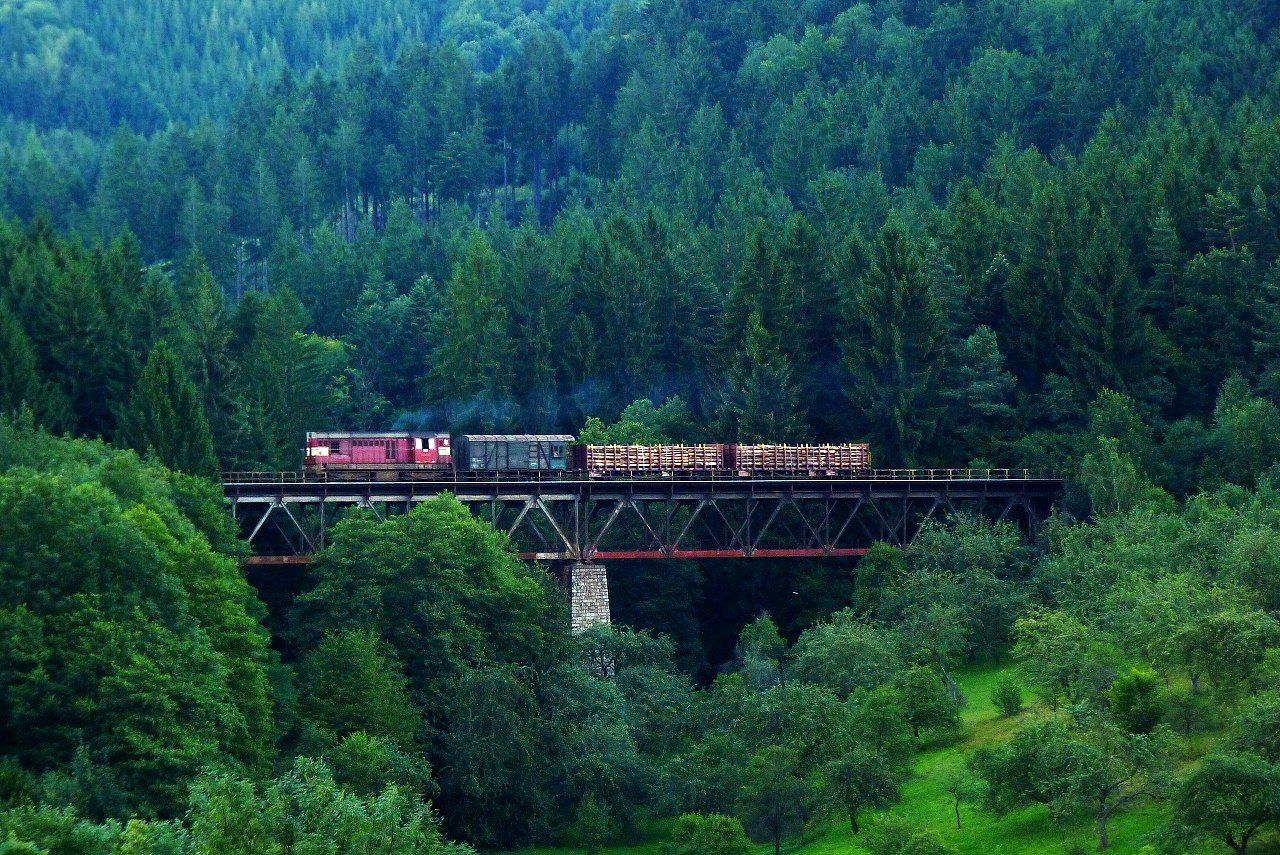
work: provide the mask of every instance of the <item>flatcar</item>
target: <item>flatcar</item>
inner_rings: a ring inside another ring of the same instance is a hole
[[[680,474],[690,475],[723,471],[730,468],[728,446],[720,444],[692,445],[575,445],[572,450],[572,467],[574,471],[589,473],[593,476],[616,475],[651,475],[668,476]]]
[[[732,459],[726,461],[726,467],[745,476],[778,475],[806,475],[810,477],[859,475],[870,470],[870,450],[867,444],[809,445],[754,444],[729,446]]]

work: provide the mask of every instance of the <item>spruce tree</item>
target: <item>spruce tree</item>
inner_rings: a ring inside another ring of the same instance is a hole
[[[0,301],[0,416],[13,416],[25,409],[33,414],[38,423],[55,430],[70,426],[71,415],[66,401],[39,376],[35,351],[28,337],[13,314]]]
[[[1152,362],[1154,339],[1149,320],[1142,314],[1142,296],[1119,235],[1109,219],[1103,216],[1095,226],[1092,237],[1081,254],[1066,300],[1066,322],[1063,332],[1062,360],[1068,376],[1089,399],[1105,388],[1123,392],[1145,379]]]
[[[722,316],[720,352],[726,366],[733,364],[749,328],[749,319],[753,312],[759,312],[765,329],[771,329],[774,316],[772,298],[778,277],[778,264],[775,251],[764,222],[756,220],[750,231],[744,260],[736,272],[728,293]]]
[[[438,346],[434,356],[434,365],[425,389],[429,400],[446,405],[452,412],[451,417],[455,427],[496,428],[509,417],[501,411],[511,394],[514,377],[508,312],[501,299],[502,283],[500,261],[484,236],[476,236],[468,246],[465,258],[456,265],[445,296],[445,307],[438,320]]]
[[[885,226],[871,252],[870,262],[845,309],[845,333],[841,345],[848,374],[847,396],[880,453],[889,464],[911,464],[934,435],[942,413],[937,386],[945,362],[946,322],[934,284],[929,278],[919,253],[896,216]]]
[[[235,367],[230,355],[231,328],[225,311],[223,293],[199,252],[194,252],[187,260],[179,276],[176,292],[183,327],[173,343],[198,391],[216,447],[226,449],[235,447],[235,430],[231,417],[235,404],[232,391],[235,378]]]
[[[338,341],[303,332],[307,323],[306,312],[294,292],[281,288],[266,296],[250,294],[239,304],[233,326],[239,339],[236,349],[242,354],[237,377],[237,452],[242,455],[237,465],[292,469],[301,465],[301,442],[306,431],[327,428],[335,400],[335,381],[346,369],[346,348]]]
[[[25,333],[11,313],[0,302],[0,414],[11,415],[32,404],[39,386],[39,377],[36,367],[35,354]]]
[[[1175,223],[1167,209],[1159,208],[1152,219],[1147,255],[1151,273],[1149,289],[1149,301],[1158,321],[1163,324],[1169,323],[1180,304],[1179,283],[1185,264]]]
[[[116,442],[144,454],[152,453],[169,469],[215,478],[219,470],[211,434],[198,391],[187,375],[175,353],[163,342],[158,342],[153,349],[120,421]]]
[[[775,340],[765,329],[759,309],[748,317],[746,334],[738,356],[727,375],[721,415],[723,428],[739,442],[801,442],[807,435],[798,385],[794,382],[792,367]]]
[[[1062,190],[1056,183],[1048,183],[1033,192],[1029,209],[1018,226],[1016,258],[1010,279],[1004,291],[1004,312],[1007,320],[1001,332],[1012,371],[1025,383],[1036,387],[1047,374],[1059,371],[1059,348],[1073,236]]]

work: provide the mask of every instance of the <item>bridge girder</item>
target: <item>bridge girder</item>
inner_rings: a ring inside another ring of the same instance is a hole
[[[905,547],[931,519],[970,512],[1001,520],[1012,519],[1033,535],[1048,516],[1063,484],[1054,478],[916,478],[720,480],[570,480],[402,482],[347,482],[329,481],[229,482],[224,487],[242,533],[255,549],[251,564],[302,563],[326,543],[330,525],[351,508],[364,508],[383,519],[447,492],[508,537],[523,559],[556,562],[609,561],[624,559],[835,557],[861,556],[876,541]]]

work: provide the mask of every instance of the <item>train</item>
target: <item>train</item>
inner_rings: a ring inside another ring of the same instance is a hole
[[[580,443],[570,434],[452,434],[439,432],[386,431],[382,432],[307,432],[303,468],[311,474],[373,480],[430,479],[456,478],[461,475],[488,476],[531,474],[554,476],[615,477],[680,477],[707,476],[747,478],[776,476],[855,477],[871,472],[870,446],[863,443],[811,445],[711,443],[683,445],[597,445]]]

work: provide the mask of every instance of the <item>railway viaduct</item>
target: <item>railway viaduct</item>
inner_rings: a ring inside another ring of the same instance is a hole
[[[930,520],[967,512],[1015,522],[1034,536],[1064,488],[1060,479],[1035,476],[1027,470],[971,469],[879,470],[858,478],[751,478],[701,476],[685,478],[589,478],[576,474],[529,474],[516,477],[453,477],[443,480],[359,481],[306,473],[225,473],[224,490],[242,536],[254,549],[248,563],[259,565],[302,564],[325,545],[329,527],[346,509],[364,508],[381,518],[406,511],[421,502],[448,492],[505,535],[523,559],[547,563],[558,571],[569,591],[574,631],[610,621],[605,562],[639,559],[837,557],[860,557],[877,541],[905,547]]]

